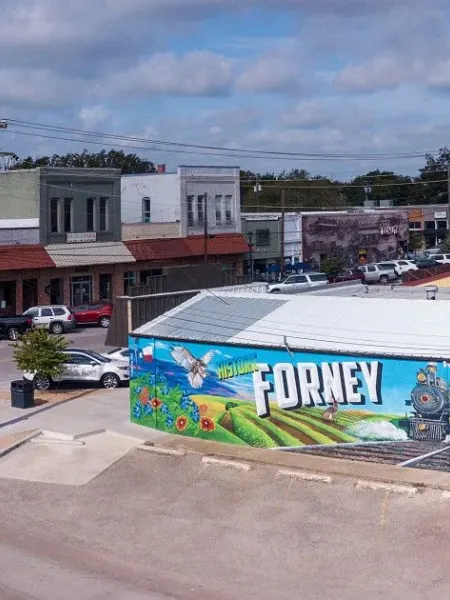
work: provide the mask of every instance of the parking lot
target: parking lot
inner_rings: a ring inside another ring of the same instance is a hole
[[[90,349],[103,352],[108,349],[104,344],[106,336],[106,330],[98,327],[93,327],[89,328],[78,328],[74,331],[66,334],[67,338],[73,347],[85,349]],[[8,390],[10,387],[10,382],[15,379],[23,377],[22,375],[16,368],[12,356],[12,351],[11,342],[3,338],[0,342],[0,390]]]

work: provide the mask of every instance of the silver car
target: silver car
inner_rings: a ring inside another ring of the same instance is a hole
[[[111,360],[116,360],[129,362],[130,356],[130,352],[129,348],[117,348],[112,350],[105,354],[103,355],[105,356]]]
[[[32,324],[33,328],[41,328],[49,330],[52,334],[60,334],[73,329],[76,327],[76,322],[72,312],[66,305],[50,305],[48,306],[38,306],[30,308],[23,313],[23,315],[32,317]]]
[[[129,381],[129,365],[122,360],[112,360],[96,352],[90,350],[72,349],[62,350],[66,357],[63,373],[57,378],[53,379],[47,376],[29,372],[24,372],[23,377],[27,380],[33,381],[36,389],[43,390],[47,390],[53,385],[60,382],[90,382],[99,384],[104,388],[117,388],[123,383]]]
[[[367,265],[359,266],[359,270],[363,273],[365,283],[375,283],[386,284],[392,281],[397,280],[397,274],[393,268],[384,268],[379,265],[375,264],[371,264]]]
[[[268,286],[268,293],[283,293],[288,294],[297,292],[307,288],[328,284],[328,276],[324,273],[309,273],[307,274],[291,275],[279,282]]]

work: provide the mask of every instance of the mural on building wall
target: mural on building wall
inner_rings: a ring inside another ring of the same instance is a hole
[[[362,250],[364,250],[367,263],[397,258],[400,248],[408,240],[408,217],[406,212],[395,212],[388,216],[384,215],[363,213],[348,215],[318,215],[304,216],[303,227],[303,251],[305,260],[319,260],[321,255],[342,256],[348,265],[352,265],[358,262]]]
[[[354,443],[381,441],[405,441],[409,438],[420,439],[443,439],[448,433],[450,403],[446,368],[441,364],[415,360],[404,360],[297,352],[292,355],[283,350],[259,349],[133,338],[130,342],[131,356],[131,421],[163,431],[230,443],[270,448],[279,447],[295,447],[319,444]]]

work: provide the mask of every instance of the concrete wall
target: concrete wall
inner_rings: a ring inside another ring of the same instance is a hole
[[[181,237],[181,223],[147,223],[149,224],[136,223],[132,224],[122,223],[122,239],[125,241],[129,240],[148,239],[173,238],[177,238]]]
[[[40,235],[39,232],[39,228],[0,228],[0,245],[21,244],[39,244]]]
[[[27,219],[39,217],[39,170],[36,169],[32,170],[24,170],[0,172],[0,213],[1,219]]]
[[[122,221],[124,224],[143,223],[142,206],[142,199],[149,196],[151,203],[151,223],[173,223],[181,219],[179,178],[177,174],[165,174],[158,174],[128,175],[121,177],[121,189]]]

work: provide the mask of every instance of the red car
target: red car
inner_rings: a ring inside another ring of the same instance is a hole
[[[110,323],[113,307],[113,305],[109,303],[91,303],[89,304],[80,305],[72,308],[77,325],[96,325],[103,328],[108,328]]]
[[[344,269],[340,275],[333,277],[329,277],[329,283],[340,283],[348,281],[355,281],[359,280],[362,281],[364,276],[362,272],[357,269]]]

